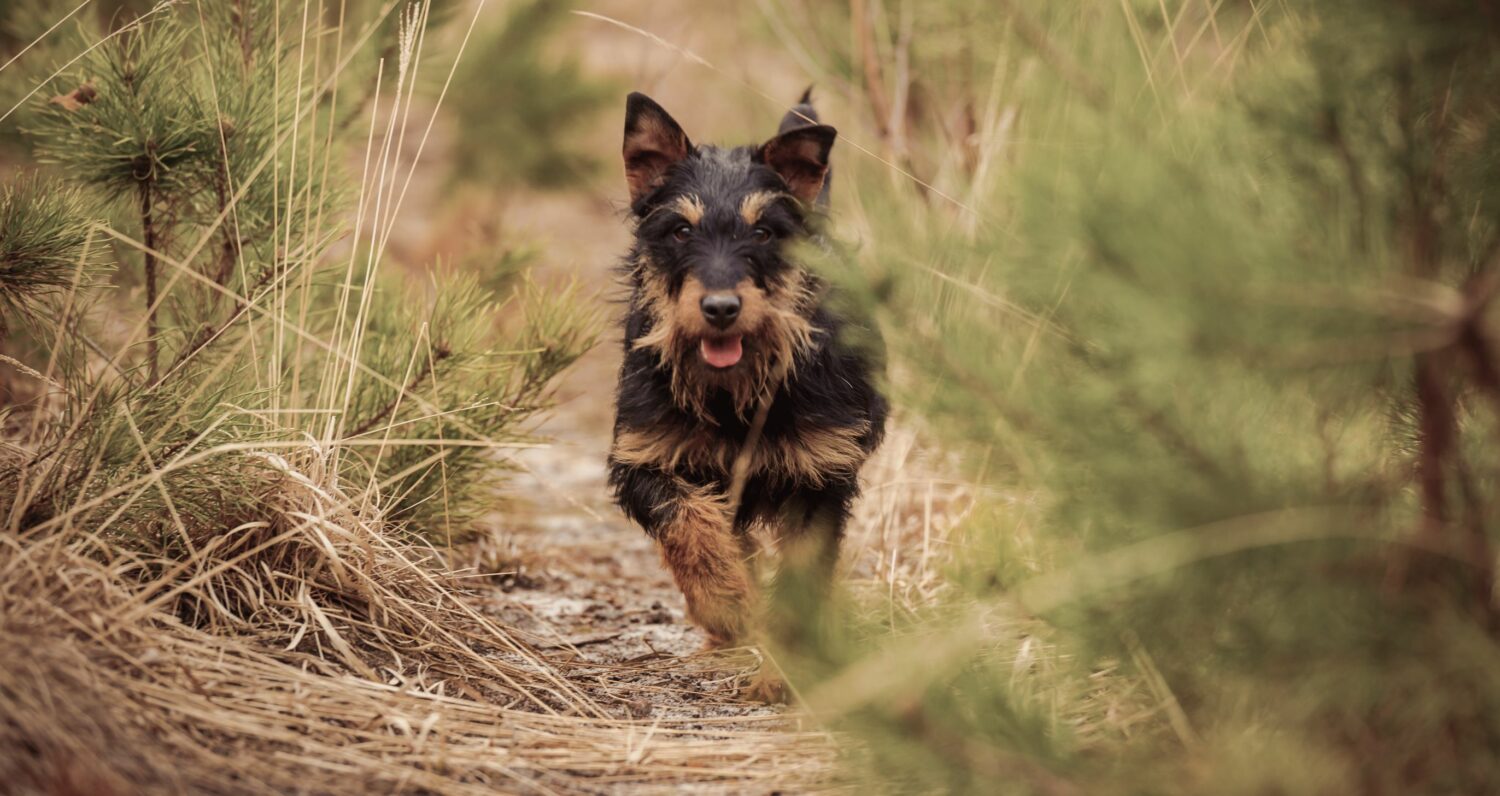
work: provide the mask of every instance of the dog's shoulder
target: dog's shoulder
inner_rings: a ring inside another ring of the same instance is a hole
[[[881,390],[885,365],[884,343],[877,329],[860,316],[844,314],[838,301],[821,303],[811,317],[817,331],[816,344],[803,353],[778,398],[783,404],[784,423],[797,428],[862,428],[861,446],[872,451],[883,435],[887,406]]]

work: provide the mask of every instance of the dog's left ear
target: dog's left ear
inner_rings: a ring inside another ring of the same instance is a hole
[[[829,171],[829,155],[837,134],[833,127],[825,125],[810,125],[786,131],[769,140],[757,150],[756,160],[768,166],[778,173],[798,200],[809,205],[819,198]]]

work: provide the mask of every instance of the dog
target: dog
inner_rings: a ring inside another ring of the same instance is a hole
[[[756,640],[762,615],[750,559],[756,549],[749,532],[759,522],[771,527],[783,564],[808,567],[817,582],[830,583],[851,505],[859,493],[858,470],[881,443],[889,407],[876,385],[878,347],[863,344],[873,333],[829,309],[826,284],[797,261],[796,247],[820,243],[828,196],[829,154],[838,133],[819,122],[808,91],[783,119],[777,134],[761,145],[730,148],[692,144],[680,125],[658,104],[639,92],[628,95],[622,151],[635,239],[621,267],[629,293],[608,479],[618,505],[654,539],[686,602],[688,615],[708,636],[710,649],[735,646]]]

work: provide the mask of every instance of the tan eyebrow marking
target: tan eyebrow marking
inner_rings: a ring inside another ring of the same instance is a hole
[[[706,211],[702,202],[697,195],[685,195],[677,198],[675,202],[675,210],[690,224],[695,226],[700,223]]]
[[[746,223],[752,225],[756,223],[766,208],[772,203],[784,195],[776,192],[759,191],[748,195],[741,201],[740,214]]]

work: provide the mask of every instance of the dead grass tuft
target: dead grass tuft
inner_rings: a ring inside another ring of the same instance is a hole
[[[781,719],[739,721],[719,731],[711,718],[636,720],[616,708],[610,672],[552,662],[467,606],[464,591],[428,550],[396,539],[379,521],[359,516],[312,450],[290,453],[250,452],[240,457],[277,459],[272,467],[256,467],[263,517],[219,536],[197,540],[196,553],[176,563],[98,544],[98,538],[78,532],[7,535],[0,545],[0,742],[15,752],[0,756],[0,776],[23,792],[76,793],[291,791],[321,793],[414,789],[448,793],[487,792],[495,786],[536,792],[577,791],[618,785],[807,786],[826,778],[832,754],[806,754],[808,744],[828,746],[822,734],[788,732]],[[806,767],[764,766],[762,760],[794,758]]]

